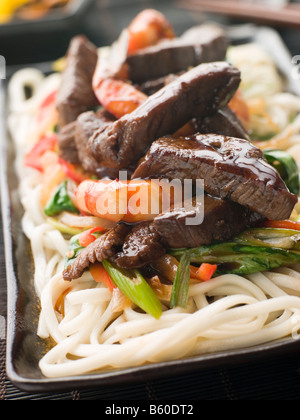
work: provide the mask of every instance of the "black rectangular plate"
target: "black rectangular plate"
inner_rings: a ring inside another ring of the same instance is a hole
[[[10,22],[0,25],[0,36],[6,36],[13,35],[13,36],[26,34],[28,32],[36,32],[43,33],[54,30],[65,29],[74,23],[75,19],[79,19],[88,9],[91,6],[95,3],[95,0],[72,0],[69,4],[64,7],[55,9],[43,17],[35,20],[28,20],[14,19]]]
[[[6,124],[6,86],[4,82],[1,91],[1,135],[1,188],[2,212],[6,262],[8,306],[7,317],[7,374],[11,382],[17,387],[28,392],[51,392],[107,385],[122,384],[130,382],[142,382],[203,369],[213,368],[247,362],[288,352],[299,351],[300,347],[299,341],[291,338],[239,350],[218,352],[171,362],[152,364],[146,366],[117,370],[113,370],[78,376],[55,379],[45,378],[39,370],[38,363],[44,352],[47,344],[38,338],[36,333],[39,314],[39,303],[34,291],[32,281],[34,268],[32,263],[29,244],[22,231],[21,220],[23,211],[19,200],[17,191],[18,181],[13,168],[14,154]],[[233,44],[239,44],[251,41],[259,43],[269,52],[286,78],[289,90],[300,95],[300,83],[292,78],[292,63],[289,53],[276,32],[269,28],[258,28],[252,25],[243,26],[227,28],[228,34]]]

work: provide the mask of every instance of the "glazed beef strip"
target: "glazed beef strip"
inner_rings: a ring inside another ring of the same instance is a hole
[[[196,133],[207,134],[216,134],[248,140],[250,140],[249,134],[247,132],[242,123],[233,111],[227,106],[218,111],[217,113],[212,116],[206,117],[202,119],[198,118],[194,118],[192,122]]]
[[[155,218],[153,222],[153,226],[155,230],[161,237],[168,248],[185,248],[196,247],[204,245],[209,245],[213,243],[226,241],[237,235],[247,228],[253,226],[258,222],[263,220],[263,217],[232,201],[213,197],[206,194],[204,196],[204,218],[202,223],[193,225],[187,224],[187,219],[194,220],[199,214],[202,208],[197,206],[191,209],[182,208],[178,208],[160,215]]]
[[[200,65],[187,72],[149,98],[133,112],[124,116],[103,130],[98,130],[90,140],[89,148],[95,160],[104,166],[125,169],[136,164],[145,153],[153,141],[164,135],[174,133],[194,117],[203,118],[213,114],[228,103],[236,91],[240,83],[240,71],[226,62],[219,62]]]
[[[154,94],[159,90],[166,86],[170,83],[176,80],[179,76],[183,74],[184,73],[182,73],[177,75],[173,74],[170,74],[157,79],[149,80],[141,84],[137,84],[136,87],[138,89],[147,95],[150,96]]]
[[[85,36],[81,35],[73,38],[70,43],[66,58],[66,66],[62,74],[62,80],[57,99],[58,123],[60,128],[76,120],[79,115],[94,106],[98,103],[92,88],[92,79],[96,67],[98,56],[97,49]]]
[[[146,222],[135,225],[125,239],[123,247],[121,251],[112,257],[113,262],[121,268],[129,269],[142,267],[159,258],[166,253],[166,249],[161,237],[157,232],[152,222]]]
[[[269,219],[278,220],[289,218],[298,198],[289,192],[279,174],[265,159],[262,151],[246,140],[211,134],[203,135],[197,134],[192,136],[175,138],[168,136],[155,141],[133,175],[133,178],[157,178],[164,177],[168,179],[193,179],[203,179],[205,192],[214,196],[234,201]]]
[[[76,133],[77,121],[71,122],[61,128],[61,129],[58,133],[58,143],[60,156],[65,160],[73,164],[77,164],[81,162],[80,161],[76,145],[75,137]]]
[[[90,137],[94,134],[94,132],[100,129],[104,129],[115,120],[107,111],[102,109],[97,112],[89,111],[83,113],[78,117],[76,122],[75,139],[75,147],[78,151],[78,156],[82,166],[86,171],[91,173],[98,174],[98,172],[103,170],[103,168],[99,168],[99,165],[96,161],[91,155],[88,148],[89,142]]]
[[[81,277],[90,264],[94,264],[96,261],[100,262],[111,257],[117,253],[119,249],[121,249],[124,242],[125,238],[131,228],[123,224],[120,224],[106,233],[101,236],[85,248],[78,256],[75,260],[72,265],[70,265],[64,270],[63,275],[64,280],[70,281]]]
[[[180,37],[169,40],[164,40],[153,46],[141,50],[134,54],[128,56],[126,60],[128,71],[128,78],[134,83],[141,83],[172,74],[176,74],[189,68],[194,67],[202,63],[206,63],[216,61],[223,61],[226,55],[227,49],[229,44],[224,32],[219,26],[210,24],[193,27]]]

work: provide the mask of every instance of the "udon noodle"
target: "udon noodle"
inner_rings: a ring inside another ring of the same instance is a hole
[[[137,366],[226,350],[244,348],[288,337],[297,339],[300,326],[300,265],[280,268],[270,272],[258,273],[243,277],[229,274],[218,277],[206,282],[191,284],[187,309],[178,308],[170,309],[163,303],[163,314],[159,320],[138,310],[134,305],[122,305],[123,296],[117,291],[112,292],[102,284],[95,282],[88,271],[80,279],[69,282],[63,281],[62,274],[68,241],[61,232],[48,222],[39,201],[42,185],[40,173],[23,166],[24,153],[35,143],[39,135],[34,118],[43,99],[60,85],[60,73],[45,77],[42,73],[34,69],[25,69],[14,75],[9,84],[9,112],[8,123],[17,154],[15,168],[20,180],[19,192],[24,210],[22,224],[24,232],[30,242],[35,270],[34,287],[41,304],[41,310],[37,334],[44,339],[50,338],[56,343],[40,360],[40,369],[46,377],[55,378],[79,375],[102,370]],[[262,135],[268,134],[271,120],[275,130],[271,142],[292,153],[300,166],[300,116],[300,99],[288,93],[283,93],[284,88],[271,60],[266,58],[265,53],[253,54],[259,47],[252,45],[230,49],[229,59],[241,68],[243,79],[243,91],[247,100],[253,108],[255,101],[264,101],[264,118],[253,111],[251,123],[253,131]],[[248,48],[252,48],[251,63],[246,60]],[[29,86],[32,92],[31,98],[27,99],[25,91]]]

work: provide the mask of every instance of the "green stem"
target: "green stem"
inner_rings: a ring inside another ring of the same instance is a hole
[[[127,297],[134,303],[143,310],[157,319],[159,319],[162,313],[162,307],[161,303],[150,286],[140,273],[138,270],[131,271],[125,270],[121,270],[113,265],[105,260],[102,262],[112,281],[123,293]]]
[[[185,308],[187,307],[189,291],[190,279],[190,252],[186,251],[181,256],[178,268],[173,285],[170,304],[171,308],[178,306]]]

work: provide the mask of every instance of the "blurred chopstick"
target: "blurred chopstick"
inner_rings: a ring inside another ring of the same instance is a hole
[[[178,6],[184,9],[213,13],[230,16],[231,17],[254,21],[262,22],[275,25],[295,27],[300,28],[300,4],[289,4],[281,7],[269,6],[257,2],[233,0],[179,0]]]

